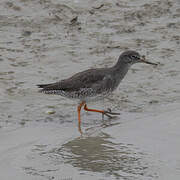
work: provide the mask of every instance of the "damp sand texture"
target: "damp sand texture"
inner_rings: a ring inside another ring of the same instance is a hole
[[[180,176],[180,143],[179,139],[180,131],[180,82],[180,45],[180,4],[178,0],[151,1],[141,0],[130,1],[130,0],[106,2],[102,1],[93,1],[73,0],[69,1],[47,0],[1,0],[0,5],[0,179],[7,180],[12,179],[17,180],[21,179],[30,180],[68,180],[103,180],[115,179],[126,180],[152,180],[156,179],[163,180],[179,180]],[[121,113],[120,117],[110,120],[106,118],[102,121],[101,115],[82,112],[82,128],[86,135],[81,138],[77,128],[77,118],[76,107],[77,103],[60,96],[49,96],[38,93],[36,84],[50,83],[67,78],[76,73],[90,68],[109,67],[115,63],[120,53],[129,49],[135,50],[146,56],[147,60],[160,63],[156,68],[142,64],[134,65],[129,71],[127,75],[118,88],[112,95],[102,101],[90,104],[94,108],[108,108]]]

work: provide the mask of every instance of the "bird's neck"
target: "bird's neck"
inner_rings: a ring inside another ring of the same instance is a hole
[[[130,65],[126,63],[125,63],[122,61],[118,60],[118,62],[112,67],[114,72],[114,74],[116,77],[117,80],[118,78],[118,83],[122,80],[127,73],[130,67]]]

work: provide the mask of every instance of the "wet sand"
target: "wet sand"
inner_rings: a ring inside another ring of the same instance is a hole
[[[179,1],[160,1],[154,0],[150,2],[145,0],[135,1],[114,1],[110,2],[98,1],[88,1],[76,0],[72,1],[30,0],[15,0],[11,1],[4,0],[0,1],[0,179],[7,180],[11,179],[66,180],[92,179],[105,180],[113,179],[134,180],[168,179],[179,180],[180,176],[180,160],[179,155],[180,149],[179,132],[180,126],[180,58],[180,5]],[[50,96],[38,93],[36,84],[53,82],[70,76],[77,72],[90,68],[111,66],[116,62],[119,54],[127,49],[136,50],[153,62],[159,62],[158,67],[139,64],[133,66],[116,91],[109,98],[88,105],[92,107],[105,109],[109,108],[122,114],[118,118],[101,120],[101,115],[92,113],[82,113],[82,127],[84,134],[82,138],[77,129],[77,117],[76,108],[77,102],[58,96]]]

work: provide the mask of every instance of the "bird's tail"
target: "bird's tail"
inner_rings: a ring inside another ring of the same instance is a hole
[[[37,84],[38,88],[44,88],[52,84],[38,84],[38,86]]]

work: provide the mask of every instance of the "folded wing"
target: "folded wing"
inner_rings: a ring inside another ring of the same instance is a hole
[[[69,91],[67,92],[75,91],[79,91],[82,89],[95,88],[99,83],[100,85],[103,80],[105,76],[104,71],[101,71],[100,68],[97,72],[95,69],[90,69],[92,70],[88,70],[78,73],[71,77],[55,83],[47,84],[41,84],[37,85],[39,88],[43,88],[39,91],[43,92],[54,91]]]

